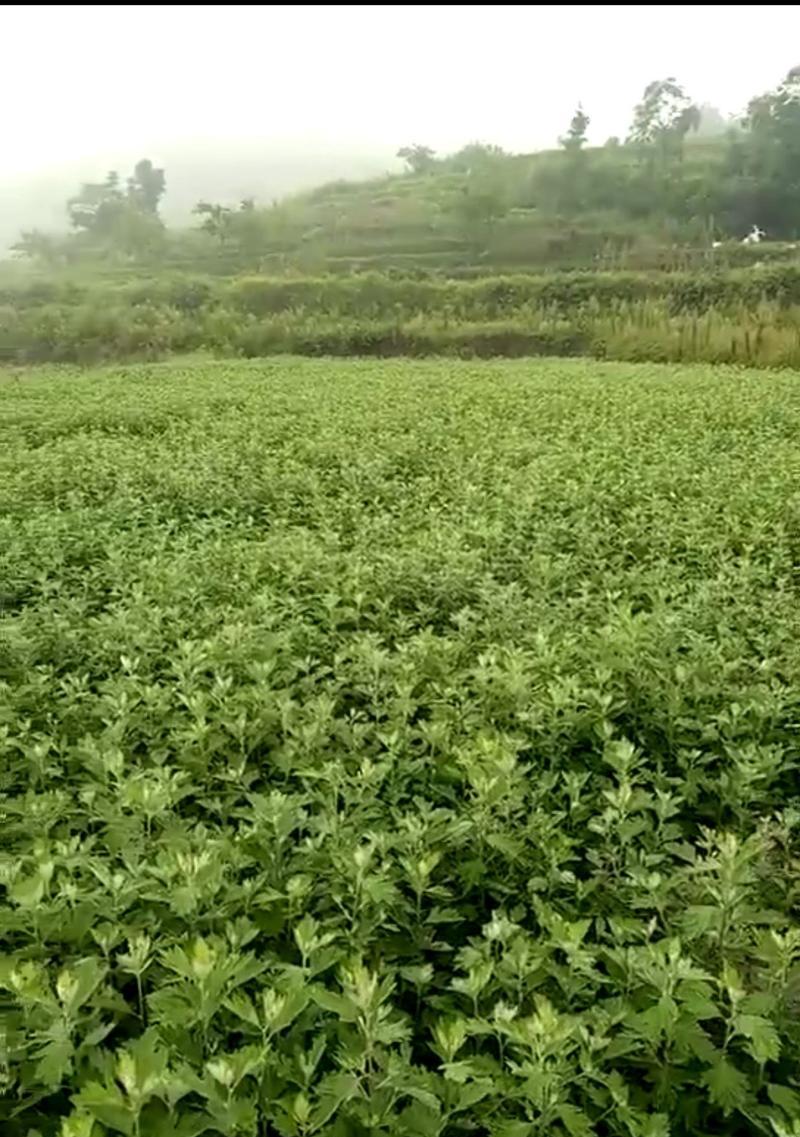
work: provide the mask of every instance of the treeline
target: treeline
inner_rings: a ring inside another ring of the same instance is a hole
[[[705,234],[709,239],[742,236],[756,224],[774,239],[795,239],[800,231],[800,67],[793,68],[775,89],[752,98],[742,119],[725,122],[717,115],[711,132],[700,131],[704,121],[716,112],[697,106],[673,78],[653,81],[646,87],[625,139],[609,138],[603,147],[590,148],[586,142],[591,115],[579,105],[560,143],[560,152],[543,154],[533,166],[515,165],[499,147],[474,144],[441,161],[425,146],[406,147],[398,153],[415,173],[452,172],[467,175],[462,208],[479,225],[490,224],[516,205],[533,207],[564,218],[617,212],[633,222],[673,223],[672,233]]]
[[[800,231],[800,68],[794,68],[774,90],[753,98],[742,120],[726,123],[717,115],[710,137],[702,128],[712,111],[697,107],[675,79],[658,80],[649,84],[635,109],[626,139],[610,138],[604,147],[587,146],[591,109],[577,108],[557,150],[535,155],[510,155],[497,146],[475,143],[441,159],[423,144],[404,147],[398,153],[407,165],[407,176],[362,183],[337,183],[263,209],[251,197],[236,204],[198,201],[194,231],[168,232],[158,212],[168,179],[166,173],[143,159],[124,183],[114,171],[99,183],[86,183],[66,205],[71,232],[66,238],[33,231],[21,235],[17,252],[49,265],[96,259],[187,264],[217,255],[235,271],[269,262],[275,270],[284,256],[291,267],[325,257],[402,255],[478,262],[498,245],[497,232],[507,233],[510,248],[536,233],[541,239],[530,240],[530,264],[560,257],[545,238],[549,232],[563,245],[565,229],[592,234],[613,233],[618,241],[649,237],[665,245],[685,240],[708,248],[714,241],[741,237],[756,224],[772,239],[793,240]],[[599,240],[573,240],[576,255],[594,256]]]
[[[115,286],[41,283],[0,293],[0,358],[12,363],[98,361],[132,358],[155,358],[198,351],[223,356],[254,357],[286,353],[306,355],[587,355],[614,359],[736,361],[768,366],[800,366],[800,267],[780,267],[706,274],[561,274],[483,278],[470,281],[413,280],[370,275],[297,279],[246,278],[230,281],[162,277]]]

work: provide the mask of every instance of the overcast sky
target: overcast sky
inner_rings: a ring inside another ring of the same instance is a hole
[[[649,80],[674,74],[696,100],[712,102],[727,112],[740,112],[751,95],[774,86],[800,58],[800,8],[793,6],[329,6],[0,6],[0,104],[3,108],[0,177],[125,148],[158,157],[159,148],[174,142],[220,138],[389,150],[414,140],[447,152],[471,140],[489,141],[517,151],[552,145],[580,99],[591,116],[590,138],[596,142],[626,131],[632,108]]]

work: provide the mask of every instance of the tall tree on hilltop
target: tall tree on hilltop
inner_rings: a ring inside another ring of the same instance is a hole
[[[163,169],[155,167],[150,159],[142,159],[135,166],[133,175],[129,178],[127,183],[129,200],[142,212],[153,215],[157,214],[160,200],[166,189],[165,173]]]
[[[633,122],[628,137],[630,143],[657,150],[663,158],[680,157],[684,140],[689,131],[698,129],[701,113],[675,79],[671,78],[650,82],[645,89],[642,99],[635,109]]]
[[[435,152],[429,147],[417,144],[401,148],[397,153],[397,157],[402,159],[413,173],[424,173],[430,170],[435,162]]]
[[[557,212],[572,215],[579,212],[585,199],[587,158],[584,148],[587,142],[587,131],[590,124],[589,117],[580,103],[571,119],[567,132],[558,140],[564,151],[566,160],[559,163],[544,179],[544,186]]]
[[[587,131],[591,121],[580,103],[571,120],[567,133],[559,139],[560,144],[567,153],[580,152],[587,143]]]

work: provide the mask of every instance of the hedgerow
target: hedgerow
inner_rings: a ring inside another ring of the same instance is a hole
[[[36,281],[0,292],[0,359],[19,364],[154,359],[201,350],[229,357],[279,354],[328,355],[591,356],[622,360],[740,362],[763,366],[800,366],[800,274],[792,265],[721,273],[567,273],[486,277],[470,281],[373,273],[318,277],[252,277],[228,281],[172,276],[106,285],[93,281]]]

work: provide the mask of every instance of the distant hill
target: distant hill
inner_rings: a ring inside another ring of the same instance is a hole
[[[56,232],[67,229],[65,203],[84,182],[101,181],[112,168],[125,177],[139,158],[147,156],[166,169],[167,191],[160,211],[168,225],[187,224],[193,207],[200,199],[234,203],[247,196],[267,205],[274,199],[341,178],[356,179],[375,177],[400,168],[401,163],[395,158],[393,146],[380,153],[300,144],[265,144],[263,148],[252,142],[213,142],[177,143],[150,153],[112,151],[32,173],[7,176],[0,180],[0,250],[6,250],[24,229],[38,228]]]
[[[66,203],[84,181],[102,181],[112,168],[124,181],[138,159],[145,156],[165,169],[167,190],[159,211],[168,228],[157,245],[124,245],[125,238],[58,242],[33,247],[32,263],[71,270],[78,264],[124,275],[138,269],[228,275],[400,270],[460,274],[550,269],[689,268],[710,249],[712,240],[742,236],[753,223],[748,180],[734,187],[723,175],[731,123],[705,108],[706,131],[689,134],[679,154],[610,140],[602,147],[561,148],[514,155],[494,146],[472,141],[453,155],[437,156],[425,146],[407,147],[402,164],[389,146],[382,154],[299,143],[259,148],[250,143],[184,143],[156,151],[106,155],[0,187],[0,248],[14,242],[21,230],[36,227],[52,233],[66,230]],[[211,203],[202,220],[191,212],[199,201]]]

